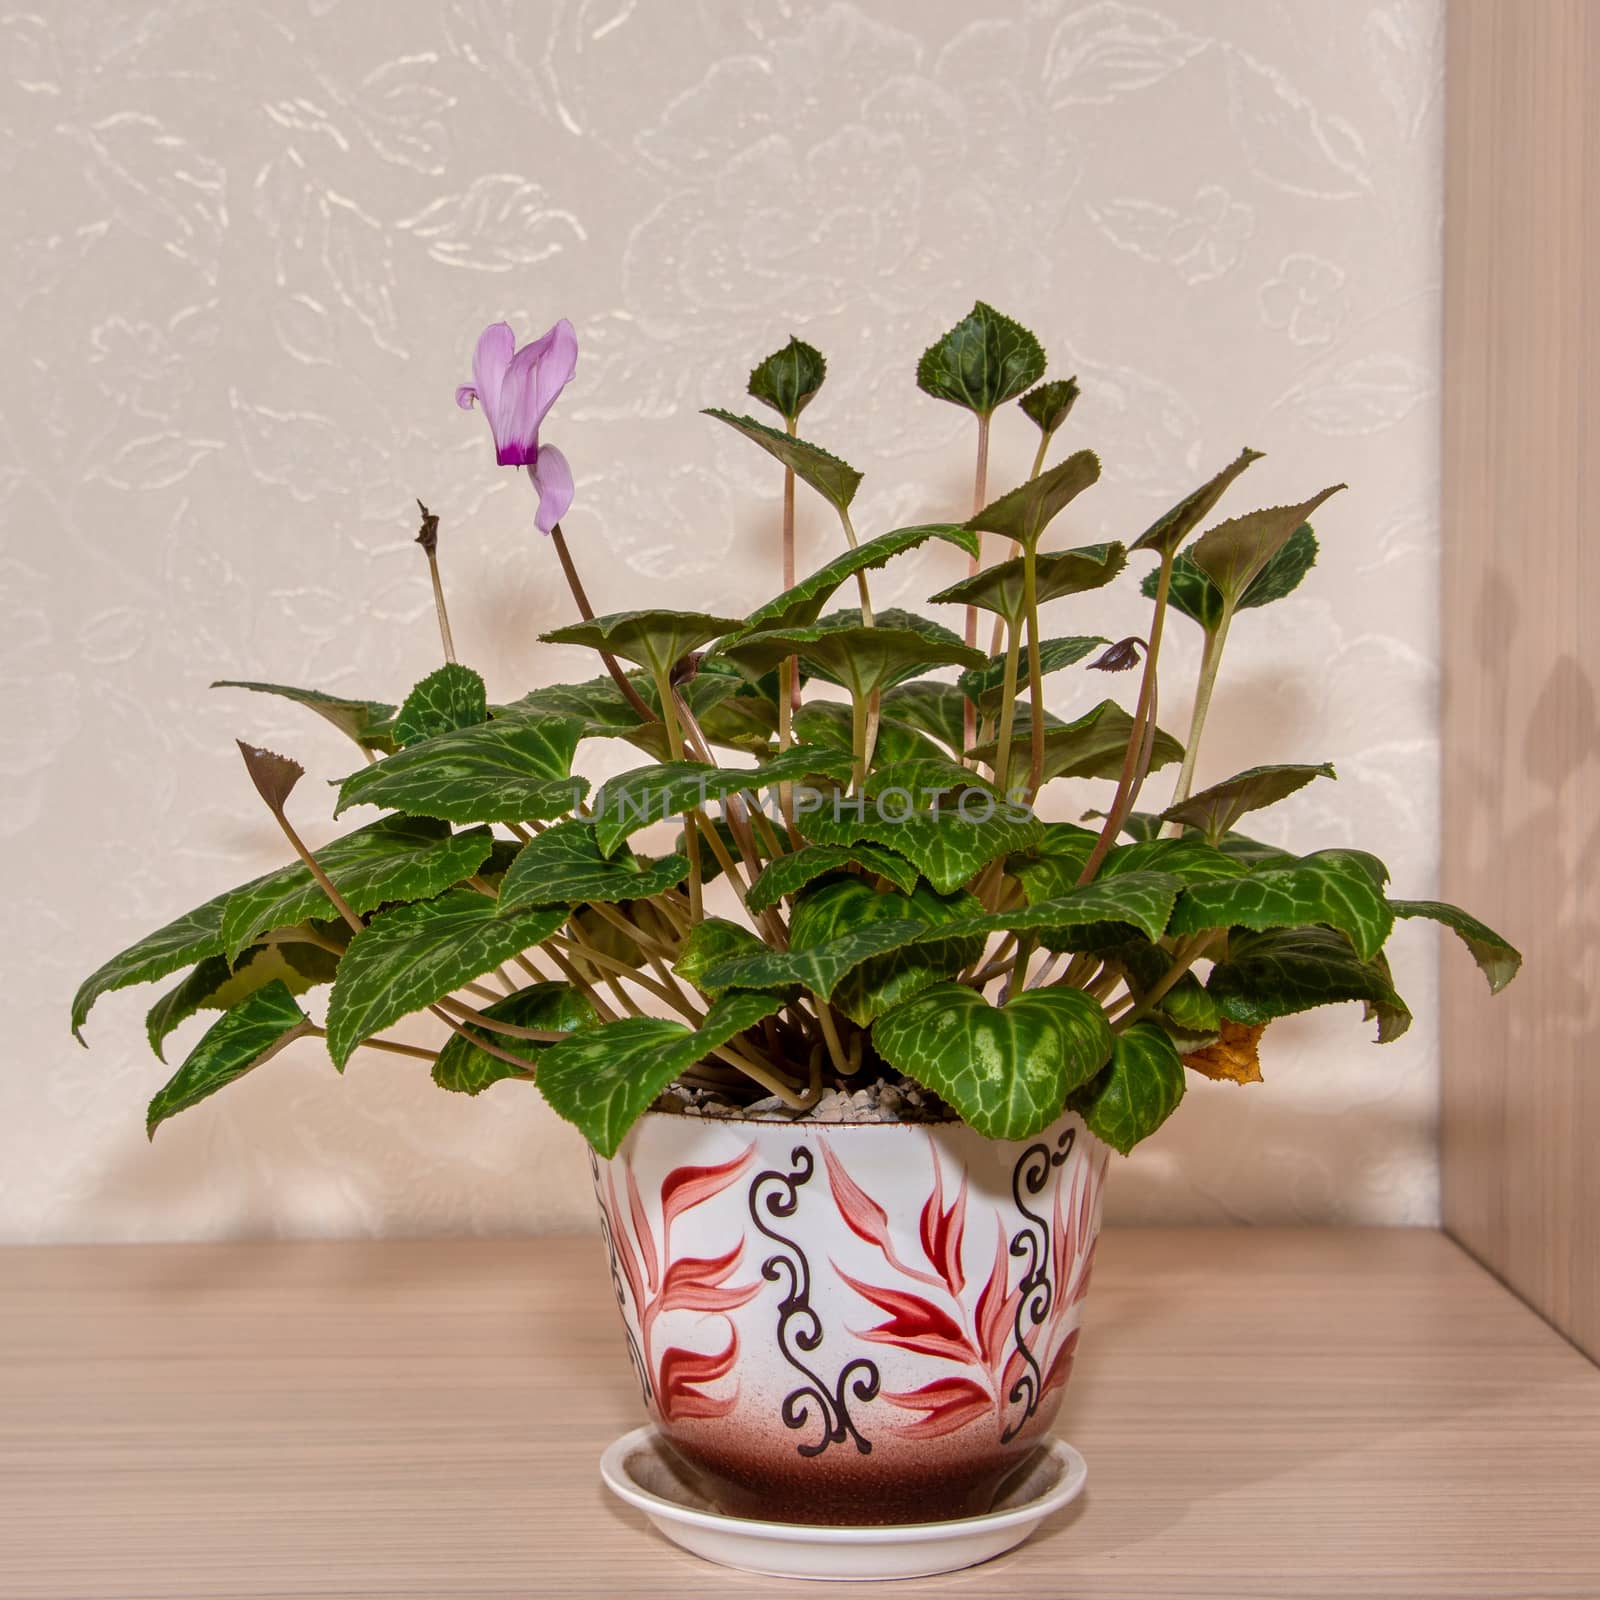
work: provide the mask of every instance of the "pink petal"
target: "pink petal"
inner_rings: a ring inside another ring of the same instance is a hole
[[[478,340],[473,359],[474,388],[487,417],[498,447],[501,437],[501,394],[505,376],[515,353],[515,334],[506,322],[497,322],[486,327]],[[457,399],[460,404],[462,393],[458,390]]]
[[[473,409],[477,396],[477,389],[471,385],[460,385],[456,391],[456,403],[461,409],[468,410]]]
[[[537,457],[539,427],[575,369],[577,352],[576,337],[570,323],[563,318],[548,332],[516,352],[502,379],[496,437],[500,465],[531,464]]]
[[[551,444],[537,448],[536,459],[529,470],[539,497],[535,520],[540,530],[547,535],[567,512],[574,497],[574,483],[570,466],[562,452]]]

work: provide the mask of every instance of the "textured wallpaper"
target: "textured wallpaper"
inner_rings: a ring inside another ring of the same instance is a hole
[[[1435,880],[1437,460],[1441,15],[1437,0],[1173,0],[1158,6],[1068,1],[436,0],[79,0],[0,18],[0,175],[5,185],[0,422],[0,839],[4,853],[7,1024],[0,1084],[0,1238],[89,1239],[541,1229],[590,1224],[578,1138],[511,1084],[474,1101],[439,1093],[403,1058],[358,1057],[342,1080],[310,1042],[144,1141],[142,1107],[164,1076],[141,1039],[148,989],[103,1000],[80,1051],[65,1027],[75,981],[135,935],[285,857],[232,749],[235,734],[290,751],[319,779],[350,770],[349,746],[294,708],[205,686],[216,677],[261,677],[395,700],[438,659],[412,496],[437,509],[458,645],[501,697],[592,665],[535,641],[570,612],[524,476],[494,469],[483,424],[453,406],[479,328],[504,315],[523,333],[569,315],[582,341],[578,376],[545,432],[574,462],[578,498],[566,526],[597,603],[746,607],[776,589],[776,483],[765,458],[697,411],[740,400],[750,362],[801,330],[833,363],[808,431],[867,472],[856,522],[865,531],[961,513],[971,488],[971,421],[914,391],[915,356],[980,296],[1028,322],[1085,390],[1068,433],[1103,453],[1105,479],[1063,518],[1064,541],[1128,535],[1247,444],[1269,452],[1229,502],[1237,509],[1350,483],[1318,519],[1323,560],[1293,604],[1250,614],[1236,629],[1199,776],[1211,781],[1255,760],[1334,760],[1340,774],[1264,817],[1259,831],[1311,847],[1357,840],[1388,858],[1403,893],[1425,895]],[[1432,1221],[1436,1217],[1434,943],[1413,926],[1396,938],[1397,981],[1420,1015],[1406,1040],[1379,1051],[1353,1006],[1275,1026],[1261,1089],[1195,1083],[1179,1117],[1112,1176],[1108,1204],[1119,1219]],[[1176,622],[1162,721],[1182,730],[1196,653],[1194,631]],[[914,601],[955,571],[946,552],[886,572],[879,603]],[[996,427],[993,485],[1025,471],[1033,430],[1018,414]],[[836,553],[831,516],[801,502],[802,566]],[[308,781],[294,803],[310,839],[330,836],[326,791]],[[1068,673],[1051,680],[1058,710],[1086,692]],[[1143,626],[1133,600],[1095,631]]]

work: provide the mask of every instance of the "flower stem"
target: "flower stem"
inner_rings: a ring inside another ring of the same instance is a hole
[[[990,413],[977,413],[978,428],[972,515],[977,516],[985,507],[987,496],[987,476],[991,418]],[[976,743],[977,708],[970,699],[963,706],[963,750],[960,757],[965,761],[965,751]],[[964,642],[975,648],[978,634],[978,612],[976,606],[968,605],[965,613]],[[983,533],[978,532],[978,552],[969,558],[968,576],[975,576],[981,570]]]
[[[1024,591],[1029,669],[1030,739],[1030,759],[1028,793],[1030,799],[1038,793],[1043,781],[1045,714],[1043,699],[1043,676],[1040,657],[1039,620],[1037,587],[1037,552],[1035,539],[1026,546],[1023,553],[1024,571]]]
[[[1006,653],[998,727],[994,772],[996,788],[1005,794],[1010,774],[1016,693],[1022,632],[1018,621],[1007,622]]]
[[[1232,616],[1232,607],[1225,602],[1221,616],[1215,629],[1207,632],[1193,710],[1182,764],[1169,806],[1175,806],[1188,798],[1191,793],[1199,749]],[[1174,831],[1181,833],[1181,825],[1173,824]]]
[[[555,523],[550,534],[567,582],[582,619],[586,621],[593,620],[595,615],[576,569],[559,523]],[[655,712],[632,685],[616,659],[610,652],[602,650],[600,654],[609,674],[635,712],[646,722],[658,720]]]
[[[455,664],[456,658],[437,558],[437,539],[439,520],[418,498],[417,502],[421,516],[421,525],[416,541],[423,549],[428,563],[445,660],[449,664]]]

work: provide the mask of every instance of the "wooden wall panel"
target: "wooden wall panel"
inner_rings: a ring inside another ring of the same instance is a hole
[[[1600,850],[1600,556],[1600,4],[1592,0],[1450,0],[1448,46],[1443,451],[1444,681],[1444,895],[1478,912],[1524,949],[1528,965],[1510,990],[1490,1004],[1470,966],[1444,951],[1442,1183],[1445,1227],[1587,1352],[1600,1360],[1600,909],[1594,893]]]

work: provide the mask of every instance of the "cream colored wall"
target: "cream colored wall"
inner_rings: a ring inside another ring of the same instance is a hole
[[[869,530],[958,512],[970,489],[971,427],[911,387],[919,350],[981,295],[1029,322],[1086,391],[1070,432],[1104,454],[1105,480],[1064,519],[1070,540],[1127,535],[1246,443],[1268,451],[1248,494],[1276,502],[1343,478],[1352,486],[1319,519],[1325,554],[1300,599],[1240,624],[1201,770],[1211,780],[1252,761],[1334,759],[1341,773],[1261,823],[1308,846],[1357,840],[1387,857],[1406,893],[1435,884],[1440,15],[1435,0],[1191,0],[1159,6],[946,0],[824,5],[330,1],[297,5],[73,4],[0,21],[0,161],[5,172],[0,572],[0,836],[5,840],[7,1044],[0,1082],[0,1236],[15,1239],[508,1230],[588,1225],[587,1171],[576,1137],[508,1085],[475,1102],[439,1094],[404,1061],[359,1058],[342,1081],[309,1044],[144,1142],[141,1108],[162,1077],[141,1044],[145,990],[103,1001],[83,1054],[66,1034],[67,997],[83,972],[143,930],[283,857],[232,751],[235,734],[294,752],[319,779],[350,768],[339,737],[285,707],[205,689],[212,677],[261,677],[395,699],[437,659],[411,497],[439,509],[458,642],[501,696],[589,665],[535,644],[569,609],[524,481],[490,466],[481,422],[452,405],[478,328],[504,314],[523,332],[570,315],[583,347],[577,379],[546,432],[574,461],[579,497],[566,525],[599,603],[745,607],[773,590],[773,481],[761,457],[696,411],[738,401],[750,361],[801,329],[834,363],[810,430],[868,472],[857,522]],[[1398,981],[1421,1015],[1408,1039],[1379,1052],[1352,1006],[1274,1028],[1261,1090],[1197,1084],[1178,1118],[1114,1178],[1111,1211],[1122,1218],[1432,1221],[1437,1217],[1435,945],[1412,927],[1397,942]],[[915,600],[951,569],[936,557],[886,574],[881,599]],[[1162,720],[1181,729],[1195,650],[1180,624]],[[1030,428],[1017,416],[996,429],[995,484],[1025,468]],[[836,531],[803,506],[804,561],[833,553]],[[295,804],[312,838],[327,837],[325,792],[309,782]],[[1142,607],[1125,600],[1111,625],[1138,628]]]

